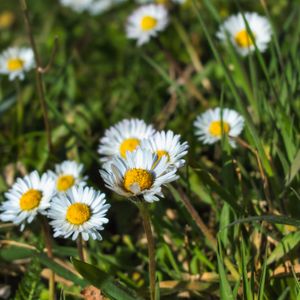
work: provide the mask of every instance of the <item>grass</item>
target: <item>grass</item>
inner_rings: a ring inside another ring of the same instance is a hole
[[[112,207],[109,212],[110,221],[103,232],[103,242],[90,241],[84,245],[85,263],[79,261],[75,243],[70,240],[56,239],[53,243],[53,258],[46,255],[41,231],[36,221],[22,232],[11,223],[0,223],[0,274],[2,282],[11,287],[12,292],[9,299],[48,299],[49,269],[55,272],[57,299],[81,299],[80,291],[92,283],[111,299],[149,299],[147,243],[138,209],[128,201],[107,190],[99,174],[100,165],[96,147],[105,129],[124,118],[137,117],[155,125],[159,129],[171,129],[190,143],[186,166],[180,170],[180,179],[165,190],[166,198],[150,206],[156,249],[156,299],[280,299],[299,299],[299,274],[300,160],[299,139],[300,107],[299,18],[300,4],[286,0],[274,1],[192,1],[181,7],[172,7],[170,26],[157,38],[139,49],[125,36],[124,25],[128,16],[136,6],[133,1],[128,1],[99,16],[76,13],[51,1],[28,1],[29,16],[42,67],[51,65],[42,78],[51,133],[51,151],[49,151],[43,116],[38,97],[34,72],[28,73],[24,81],[11,82],[4,76],[0,76],[0,181],[1,201],[15,178],[35,169],[42,173],[67,158],[83,162],[89,185],[105,192]],[[222,46],[214,34],[225,17],[238,12],[254,11],[268,17],[273,27],[273,38],[266,53],[260,53],[257,48],[251,56],[242,59],[230,45]],[[194,135],[193,121],[202,112],[217,105],[237,110],[245,119],[245,128],[234,150],[229,147],[226,138],[221,142],[211,146],[201,144]],[[0,29],[0,50],[13,45],[29,45],[21,8],[18,2],[0,3],[0,25],[2,12],[10,10],[15,19],[11,26]]]

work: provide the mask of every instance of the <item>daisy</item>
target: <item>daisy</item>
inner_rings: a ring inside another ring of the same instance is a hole
[[[98,150],[98,153],[103,156],[100,160],[103,162],[107,162],[112,158],[117,155],[119,155],[125,158],[128,152],[135,151],[143,139],[148,138],[153,135],[155,131],[151,125],[147,125],[143,120],[135,119],[126,119],[121,121],[115,125],[106,130],[103,138],[101,138],[100,143]]]
[[[49,176],[51,176],[55,182],[57,191],[60,192],[65,192],[69,189],[75,185],[80,185],[84,186],[85,185],[85,181],[88,177],[83,177],[83,164],[80,164],[74,161],[66,160],[60,164],[56,164],[55,167],[55,172],[51,171],[48,171]]]
[[[33,52],[31,48],[9,48],[3,52],[0,56],[0,74],[6,74],[9,76],[9,80],[13,80],[18,77],[21,81],[25,78],[24,73],[34,68],[34,56]]]
[[[71,237],[74,241],[81,234],[82,237],[86,242],[90,237],[94,240],[102,240],[102,237],[99,231],[103,230],[103,224],[108,223],[108,219],[105,217],[110,205],[106,203],[105,195],[89,187],[74,186],[65,193],[60,193],[52,200],[51,207],[48,213],[48,217],[53,220],[50,223],[54,230],[54,237],[62,236],[62,237],[67,238]]]
[[[255,49],[254,42],[260,52],[264,52],[267,48],[268,44],[271,40],[272,30],[271,26],[267,18],[261,16],[256,13],[245,13],[244,16],[247,22],[252,33],[253,39],[248,30],[242,14],[241,13],[231,16],[221,25],[219,30],[217,36],[221,41],[225,42],[228,37],[240,55],[245,56],[254,51]]]
[[[50,201],[53,196],[55,191],[54,182],[46,173],[40,177],[37,171],[34,171],[23,178],[18,178],[9,191],[5,195],[6,200],[0,208],[1,212],[0,217],[1,221],[10,221],[17,225],[21,225],[21,232],[24,228],[27,220],[27,223],[31,223],[38,213],[45,214],[45,210],[50,207]]]
[[[158,196],[163,197],[162,190],[161,192],[162,186],[179,178],[176,174],[177,169],[175,168],[170,169],[165,155],[159,161],[156,154],[153,154],[151,151],[140,148],[133,152],[128,152],[126,159],[119,157],[115,157],[110,164],[105,167],[107,168],[99,171],[107,187],[122,196],[130,198],[139,197],[143,197],[145,201],[150,202],[157,201],[159,200]]]
[[[168,23],[169,19],[168,17],[168,13],[166,9],[163,5],[150,4],[142,6],[133,12],[133,14],[129,16],[127,23],[126,30],[128,38],[137,40],[137,45],[140,46],[148,42],[150,38],[156,36],[158,32],[163,31],[166,27]]]
[[[196,118],[194,125],[196,128],[196,134],[199,140],[206,144],[212,144],[218,141],[222,138],[222,134],[227,135],[229,138],[229,142],[232,147],[235,147],[235,143],[230,137],[237,137],[242,132],[244,125],[244,118],[239,114],[236,111],[225,108],[222,109],[218,107],[214,109],[210,109]]]
[[[180,135],[176,135],[170,130],[166,131],[168,132],[164,131],[158,132],[153,136],[148,139],[142,141],[141,148],[145,149],[149,149],[152,153],[156,153],[159,159],[164,156],[167,156],[167,161],[170,166],[174,166],[177,168],[184,166],[185,160],[181,158],[187,154],[188,145],[187,142],[180,143]]]
[[[64,6],[68,7],[79,13],[86,11],[93,15],[96,15],[101,13],[109,9],[114,5],[126,1],[124,0],[60,0],[60,3]]]

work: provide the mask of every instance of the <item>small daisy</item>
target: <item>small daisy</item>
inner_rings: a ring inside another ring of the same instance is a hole
[[[3,221],[10,221],[17,225],[21,225],[21,232],[24,228],[26,222],[31,223],[38,213],[45,214],[45,210],[50,207],[50,201],[53,196],[55,191],[54,182],[46,173],[40,177],[37,171],[34,171],[23,178],[18,178],[9,191],[5,195],[6,200],[0,208],[1,212],[0,219]]]
[[[52,177],[56,184],[56,188],[58,192],[65,192],[73,186],[76,185],[85,185],[85,181],[88,177],[83,177],[83,164],[80,164],[74,161],[70,161],[68,160],[66,161],[65,161],[60,164],[55,165],[55,172],[51,171],[50,170],[48,174]]]
[[[129,16],[127,23],[126,30],[128,38],[137,40],[137,45],[140,46],[148,42],[151,37],[155,37],[159,31],[163,31],[166,27],[168,23],[169,19],[168,17],[168,13],[166,9],[163,5],[149,4],[150,5],[145,5],[141,7],[134,11],[132,15]]]
[[[166,132],[164,131],[158,132],[153,136],[148,139],[142,141],[141,148],[150,150],[152,153],[156,153],[159,159],[163,156],[167,156],[167,161],[170,166],[174,166],[178,168],[182,167],[185,163],[185,160],[181,158],[187,154],[188,145],[187,142],[180,143],[180,135],[175,135],[170,129]]]
[[[271,40],[272,30],[271,26],[267,18],[261,16],[256,13],[245,13],[244,16],[248,24],[253,36],[254,40],[252,38],[248,30],[245,22],[241,13],[231,16],[221,25],[219,30],[217,36],[221,41],[226,42],[228,37],[232,43],[239,53],[240,55],[245,56],[254,51],[255,50],[254,41],[259,51],[264,52],[267,48],[268,44]]]
[[[34,55],[32,49],[28,48],[9,48],[3,52],[0,56],[0,74],[6,74],[9,76],[9,80],[13,80],[17,78],[23,81],[24,77],[24,73],[34,68]]]
[[[176,168],[169,169],[166,155],[159,160],[156,154],[154,154],[150,151],[139,148],[136,151],[127,153],[126,159],[119,157],[115,157],[110,164],[105,167],[107,168],[99,171],[108,188],[123,196],[130,198],[141,196],[148,202],[158,201],[159,200],[158,196],[163,197],[161,186],[173,181],[179,177],[175,174],[177,170]]]
[[[60,3],[64,6],[68,7],[79,13],[86,11],[93,15],[96,15],[106,11],[112,7],[114,5],[126,1],[124,0],[60,0]]]
[[[86,242],[90,237],[94,240],[102,240],[102,237],[99,231],[103,230],[103,224],[108,223],[108,219],[105,217],[110,205],[106,203],[105,194],[98,192],[92,188],[86,187],[74,186],[65,193],[57,194],[57,196],[52,200],[51,207],[48,213],[48,218],[53,219],[50,223],[54,230],[54,237],[62,236],[62,237],[67,238],[71,237],[74,241],[81,234],[82,237]]]
[[[235,147],[235,143],[230,137],[237,137],[242,132],[244,125],[244,118],[239,114],[236,111],[225,108],[221,110],[221,108],[217,108],[213,109],[210,109],[196,118],[194,125],[196,128],[196,134],[199,140],[206,144],[212,144],[218,141],[222,138],[222,133],[228,135],[229,137],[229,142],[232,147]]]
[[[103,138],[101,138],[98,153],[103,156],[100,160],[105,163],[118,154],[124,158],[126,157],[126,153],[136,150],[140,144],[142,140],[148,138],[153,135],[155,131],[151,125],[147,125],[143,120],[135,119],[126,119],[113,126],[106,130]]]

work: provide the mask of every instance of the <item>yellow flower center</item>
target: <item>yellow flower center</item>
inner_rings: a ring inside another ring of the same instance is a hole
[[[156,19],[153,17],[149,16],[145,16],[141,21],[141,24],[140,24],[143,31],[148,31],[153,29],[157,24],[157,19]]]
[[[34,208],[38,207],[42,198],[42,192],[38,190],[32,189],[30,189],[22,195],[20,199],[20,206],[21,210],[25,211],[29,211],[34,209]]]
[[[10,11],[4,11],[4,12],[0,14],[0,28],[7,28],[11,26],[14,21],[15,17],[13,13]]]
[[[120,153],[123,158],[126,158],[126,152],[129,151],[131,152],[135,150],[140,144],[140,140],[136,138],[127,138],[129,139],[125,139],[120,146]]]
[[[73,186],[75,182],[75,178],[71,175],[61,175],[57,180],[57,190],[61,192],[65,192],[66,191],[71,187]]]
[[[242,48],[248,48],[254,44],[254,42],[249,33],[245,30],[240,30],[235,36],[235,38],[234,38],[237,45]]]
[[[66,218],[68,222],[74,225],[81,225],[90,219],[91,215],[91,211],[88,205],[81,203],[75,203],[73,204],[72,204],[68,207],[66,215]]]
[[[159,4],[165,5],[169,3],[169,0],[157,0],[155,1],[158,5]]]
[[[230,125],[226,122],[216,121],[212,121],[209,127],[209,132],[212,136],[216,137],[220,137],[222,135],[222,131],[224,134],[228,134],[230,130]]]
[[[22,59],[18,58],[12,58],[7,61],[7,69],[12,72],[17,71],[22,69],[24,65],[24,61]]]
[[[169,153],[167,151],[163,150],[158,150],[157,152],[156,150],[157,157],[158,155],[158,160],[162,158],[163,156],[167,156],[167,161],[171,160],[170,159]]]
[[[128,192],[132,192],[132,190],[136,188],[140,190],[141,191],[148,189],[152,186],[153,182],[153,176],[149,171],[142,169],[136,168],[132,168],[134,169],[130,169],[125,173],[124,180],[124,187]]]

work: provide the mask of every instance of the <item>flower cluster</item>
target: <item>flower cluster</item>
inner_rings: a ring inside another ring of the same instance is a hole
[[[166,131],[156,132],[152,125],[147,125],[144,121],[137,119],[125,119],[105,131],[104,137],[101,138],[98,151],[101,156],[100,160],[104,162],[103,167],[100,173],[108,188],[123,196],[130,198],[141,197],[148,202],[151,202],[159,200],[158,196],[163,197],[162,190],[162,186],[175,180],[178,178],[177,171],[185,162],[183,158],[187,153],[188,146],[187,142],[180,142],[180,135],[176,135],[171,131]]]
[[[107,223],[108,219],[105,216],[110,206],[106,202],[104,194],[86,186],[85,179],[87,178],[82,176],[83,166],[73,161],[65,161],[55,167],[55,171],[48,171],[40,176],[36,170],[22,178],[18,178],[11,188],[5,195],[6,200],[0,208],[1,213],[0,218],[3,221],[10,221],[17,225],[23,230],[26,223],[31,223],[38,214],[44,215],[52,220],[50,223],[54,231],[54,237],[61,236],[65,238],[71,237],[75,240],[80,234],[84,240],[88,240],[89,238],[101,240],[102,238],[99,231],[103,229],[103,224]]]

